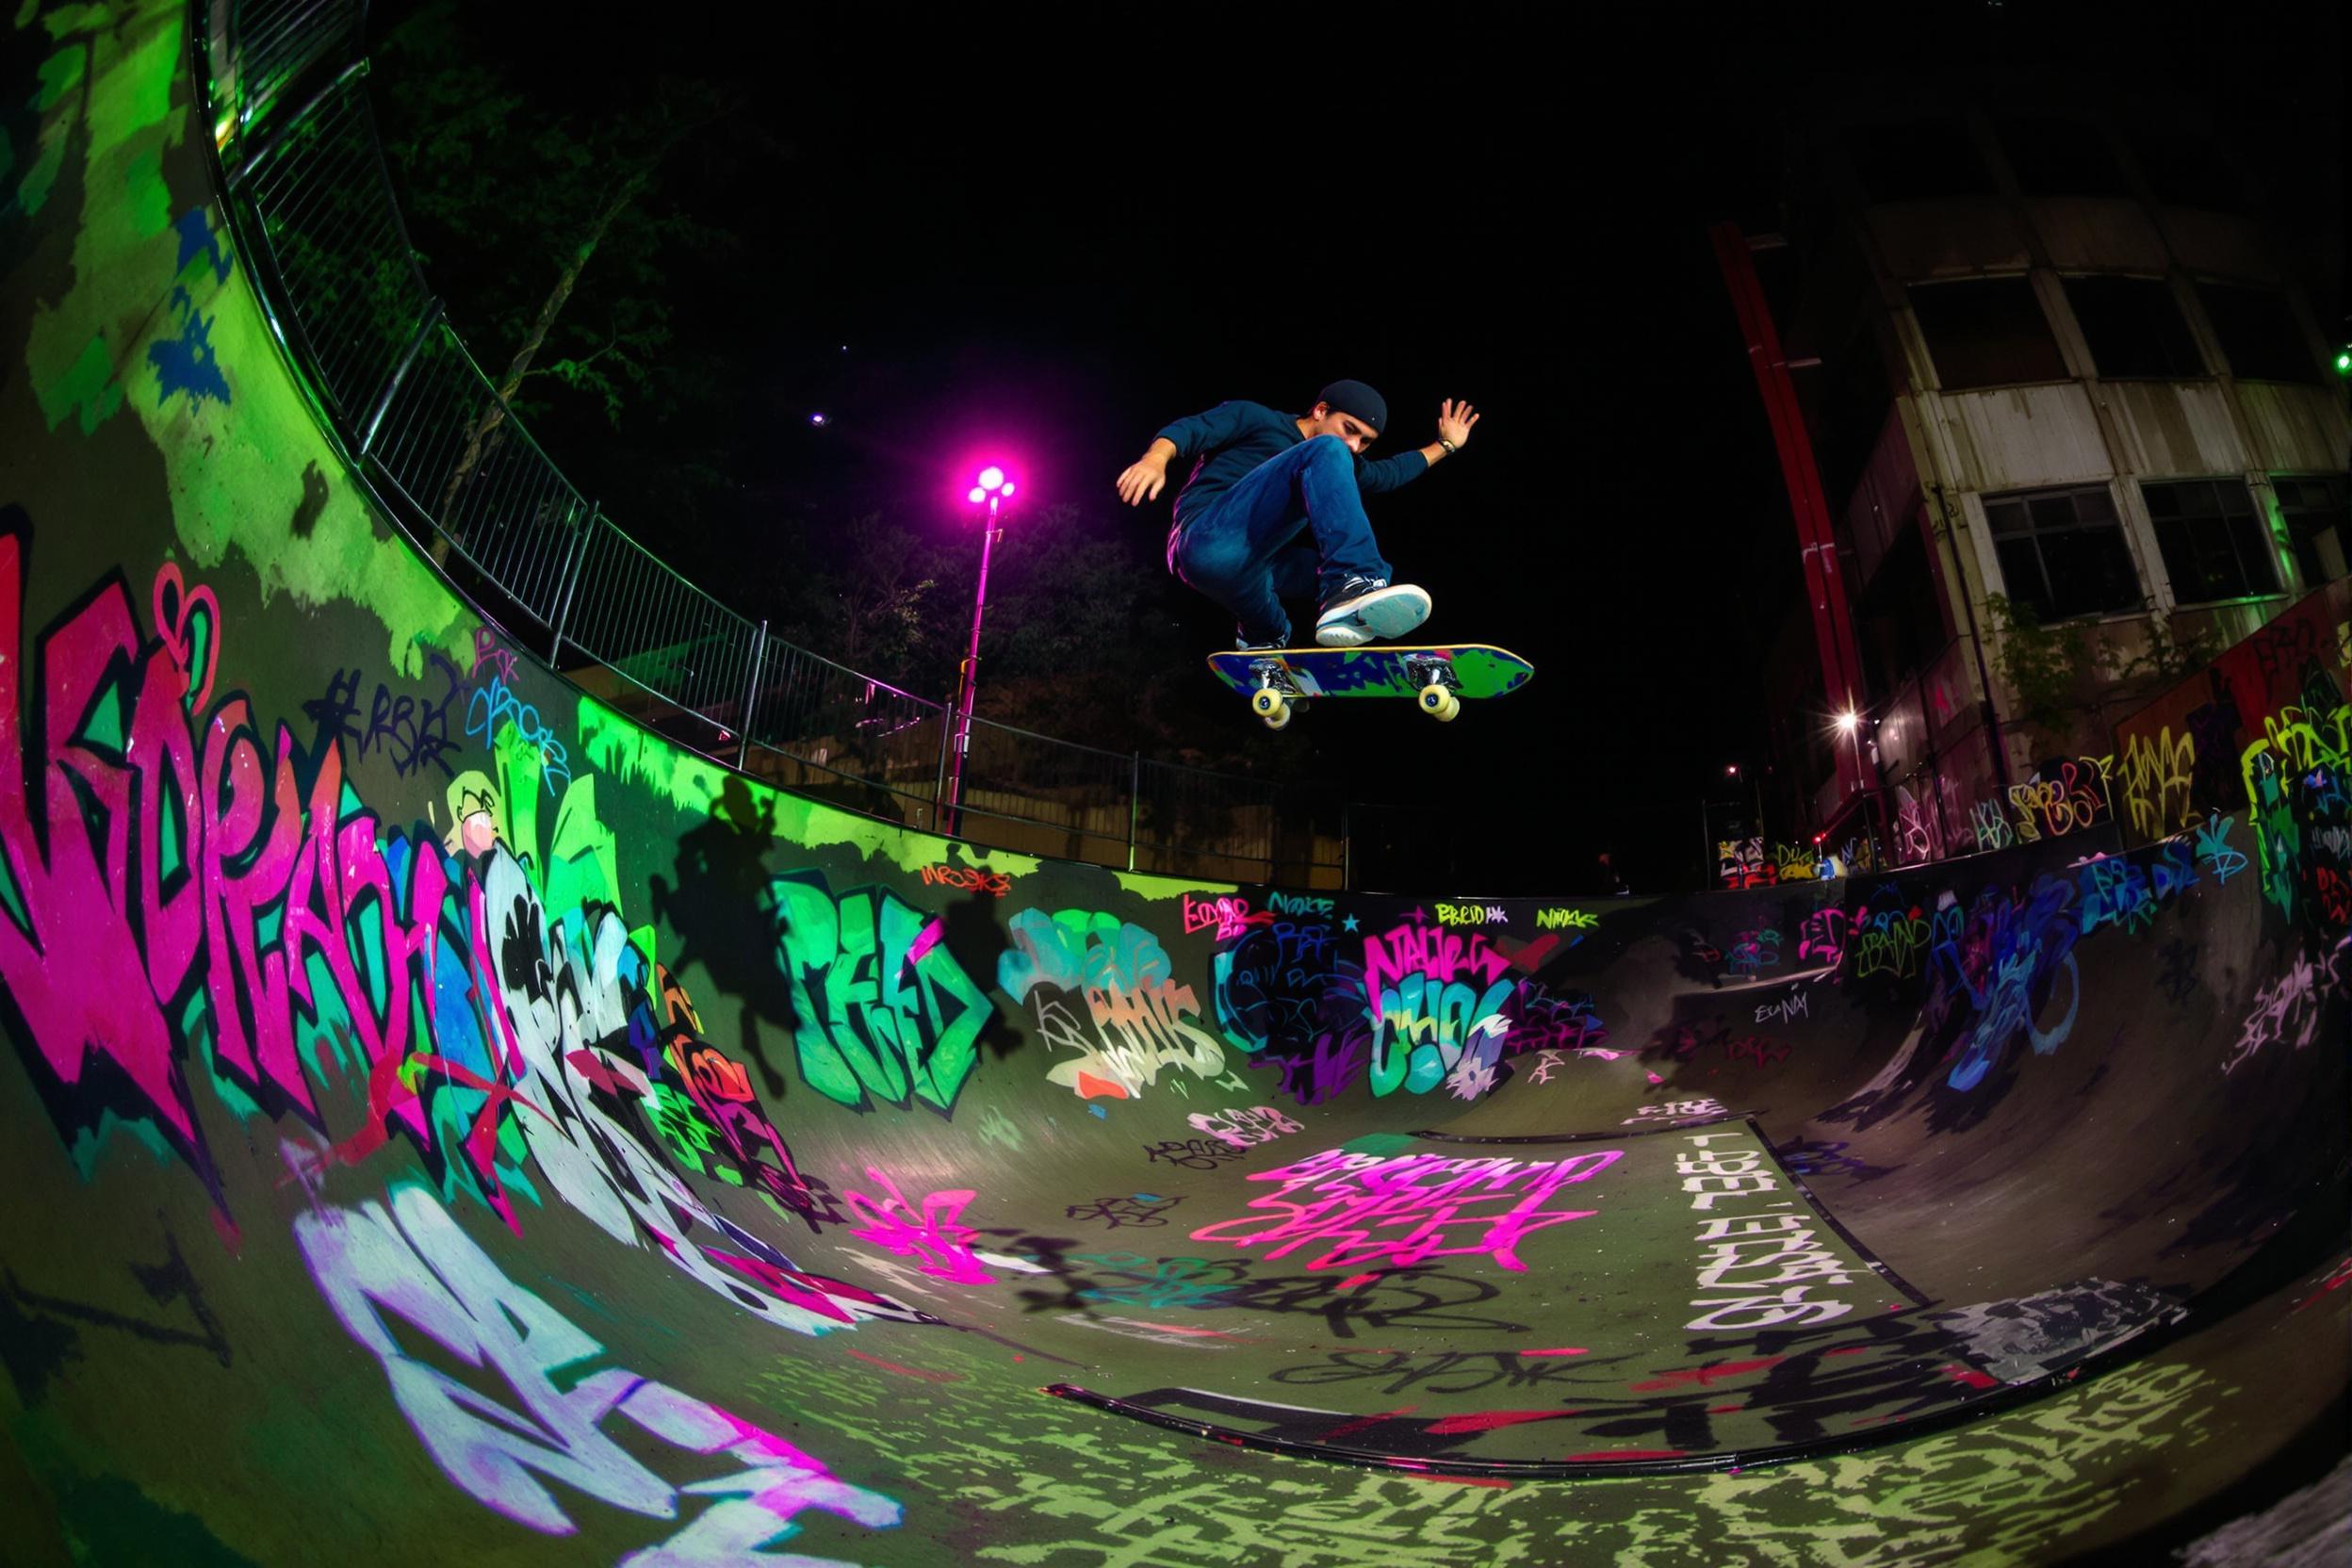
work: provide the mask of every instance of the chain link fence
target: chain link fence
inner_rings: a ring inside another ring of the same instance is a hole
[[[1302,791],[1071,743],[973,718],[958,799],[946,799],[953,729],[951,710],[788,644],[690,582],[614,523],[562,474],[466,349],[415,261],[367,98],[363,0],[211,0],[196,7],[230,220],[304,396],[380,499],[483,612],[591,694],[650,729],[776,785],[848,808],[993,847],[1187,876],[1339,888],[1347,868],[1345,808]]]

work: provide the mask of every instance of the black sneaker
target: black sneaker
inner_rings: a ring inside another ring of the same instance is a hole
[[[1429,593],[1414,584],[1393,584],[1385,579],[1351,578],[1323,603],[1317,621],[1315,640],[1321,646],[1348,647],[1401,636],[1423,623],[1431,610]]]

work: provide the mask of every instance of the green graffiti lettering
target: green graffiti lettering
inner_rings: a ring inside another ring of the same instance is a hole
[[[856,889],[835,899],[818,873],[774,878],[769,892],[777,932],[778,959],[791,984],[800,1070],[811,1087],[842,1104],[863,1109],[874,1099],[904,1106],[915,1098],[941,1110],[950,1110],[977,1060],[977,1039],[990,1014],[987,999],[930,932],[927,917],[885,890]]]

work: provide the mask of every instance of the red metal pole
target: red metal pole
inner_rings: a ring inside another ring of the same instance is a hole
[[[950,836],[959,831],[961,791],[975,698],[980,639],[990,555],[993,543],[1002,531],[997,526],[1000,497],[992,494],[988,499],[988,521],[984,532],[984,544],[969,654],[961,669],[960,696],[949,786],[949,806],[944,829]]]
[[[1797,528],[1826,697],[1840,710],[1859,711],[1862,697],[1856,645],[1836,554],[1835,531],[1781,345],[1765,302],[1747,241],[1735,223],[1715,224],[1709,232],[1743,335],[1775,443]],[[1833,753],[1846,793],[1866,787],[1857,748],[1835,748]]]

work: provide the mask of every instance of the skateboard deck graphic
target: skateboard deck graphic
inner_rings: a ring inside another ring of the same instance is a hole
[[[1510,651],[1482,644],[1447,645],[1330,647],[1221,652],[1207,656],[1212,672],[1228,686],[1251,697],[1253,709],[1273,729],[1283,727],[1298,702],[1324,697],[1380,697],[1412,699],[1433,717],[1448,721],[1459,712],[1461,700],[1496,697],[1516,689],[1533,676],[1533,665]]]

